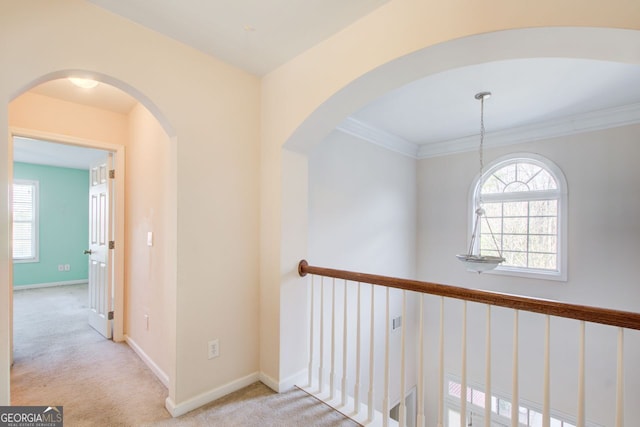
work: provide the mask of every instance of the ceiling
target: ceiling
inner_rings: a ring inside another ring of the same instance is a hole
[[[477,148],[481,105],[473,96],[479,91],[491,91],[493,96],[485,101],[485,124],[487,131],[487,145],[509,144],[534,139],[640,122],[640,65],[567,58],[532,58],[487,63],[455,69],[423,78],[383,95],[345,119],[338,129],[412,157],[420,158]],[[258,75],[266,73],[383,4],[389,0],[239,0],[232,2],[220,0],[167,0],[114,2],[109,0],[88,0],[95,4]],[[36,93],[127,114],[135,104],[135,100],[119,90],[104,84],[90,90],[73,87],[65,78],[45,83],[32,90]]]
[[[105,158],[107,154],[106,151],[50,142],[28,138],[18,137],[14,137],[14,161],[19,162],[45,165],[78,169],[89,170],[93,164]]]
[[[259,76],[264,75],[376,9],[390,0],[195,0],[128,0],[124,1],[102,0],[87,0],[93,4],[181,42]]]

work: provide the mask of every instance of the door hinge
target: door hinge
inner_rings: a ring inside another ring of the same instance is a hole
[[[114,313],[113,311],[109,311],[108,314],[108,320],[113,320],[114,318]]]
[[[110,171],[109,169],[109,178],[111,179],[115,179],[115,169],[111,169]]]
[[[108,248],[111,249],[115,249],[115,241],[109,241]]]

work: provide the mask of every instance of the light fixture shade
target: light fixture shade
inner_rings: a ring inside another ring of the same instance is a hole
[[[468,271],[481,273],[481,272],[495,269],[499,264],[505,261],[505,259],[501,257],[491,256],[486,256],[466,254],[459,254],[455,256],[465,265],[465,267]]]
[[[472,234],[468,253],[456,255],[457,259],[463,263],[468,271],[480,273],[484,271],[493,270],[501,263],[505,261],[497,244],[489,223],[487,222],[489,230],[500,256],[484,256],[480,254],[479,244],[477,243],[481,218],[486,213],[482,207],[482,194],[480,189],[477,203],[476,216]],[[475,99],[479,100],[481,104],[480,115],[480,145],[479,149],[480,171],[480,187],[481,187],[483,176],[483,145],[485,133],[484,120],[484,99],[491,97],[491,92],[480,92],[475,95]],[[474,254],[475,250],[479,253]]]
[[[73,84],[78,87],[85,89],[89,89],[93,88],[97,86],[99,82],[92,79],[73,77],[69,77],[68,80]]]

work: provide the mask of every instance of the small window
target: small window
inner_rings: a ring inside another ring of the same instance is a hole
[[[13,258],[14,262],[38,262],[38,181],[14,180],[13,189]]]
[[[498,273],[558,280],[566,280],[566,205],[567,191],[564,176],[558,167],[549,160],[537,155],[529,154],[518,154],[499,159],[489,166],[483,175],[482,182],[478,177],[473,185],[471,213],[475,216],[476,204],[480,202],[485,211],[485,220],[480,221],[478,245],[480,255],[503,256],[506,260],[493,271]]]

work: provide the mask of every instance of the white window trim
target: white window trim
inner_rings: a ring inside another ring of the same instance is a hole
[[[12,184],[33,185],[35,190],[33,206],[34,214],[33,221],[33,238],[34,256],[29,258],[13,258],[13,235],[11,241],[11,252],[13,260],[13,263],[34,263],[39,262],[39,193],[40,195],[39,186],[39,181],[35,180],[21,179],[14,179]],[[11,219],[13,224],[13,186],[12,188],[11,208],[12,212]]]
[[[568,186],[564,173],[554,162],[543,156],[534,153],[521,152],[505,155],[494,159],[489,165],[485,167],[483,172],[485,177],[504,165],[519,160],[525,160],[537,164],[550,172],[556,180],[558,187],[558,192],[553,192],[554,196],[559,194],[558,219],[558,271],[553,271],[529,269],[514,267],[499,266],[495,269],[483,272],[483,274],[492,274],[566,282],[568,278],[568,252],[567,248],[568,234],[568,217],[567,213],[568,197]],[[469,245],[475,219],[475,203],[479,189],[480,173],[478,172],[475,176],[470,187],[469,196],[469,205],[468,240],[467,245]],[[486,201],[492,201],[493,195],[486,195],[482,197]],[[550,192],[539,192],[540,199],[544,198]],[[518,196],[515,192],[512,200],[517,200]],[[526,199],[535,200],[537,196]]]

